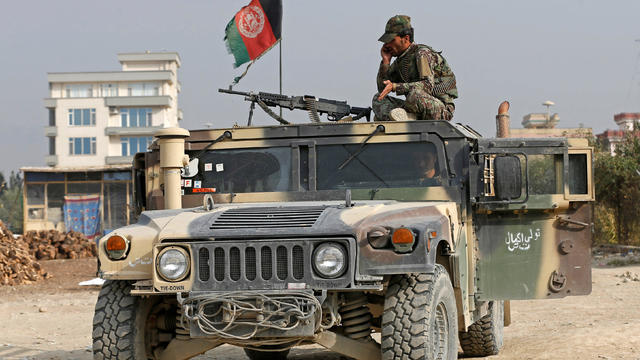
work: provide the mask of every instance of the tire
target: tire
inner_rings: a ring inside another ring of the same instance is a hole
[[[145,338],[144,333],[147,317],[153,305],[153,299],[129,295],[132,287],[128,281],[106,281],[103,285],[97,299],[93,321],[93,349],[94,359],[145,359],[150,358],[145,347]]]
[[[480,357],[494,355],[498,354],[503,345],[504,315],[504,305],[503,301],[491,301],[489,304],[489,313],[470,326],[467,331],[463,331],[459,333],[459,337],[461,346],[465,355],[472,357]]]
[[[454,292],[447,272],[443,266],[436,264],[433,274],[416,274],[396,275],[391,278],[385,296],[384,312],[382,322],[382,340],[381,344],[382,358],[386,360],[395,359],[429,359],[448,360],[457,359],[457,312]]]
[[[279,351],[262,351],[250,349],[245,348],[244,351],[248,358],[252,360],[286,360],[289,353],[290,349]]]

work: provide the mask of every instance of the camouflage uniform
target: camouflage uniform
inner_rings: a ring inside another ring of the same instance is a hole
[[[378,92],[373,99],[372,106],[378,120],[386,121],[391,120],[388,113],[395,108],[402,107],[408,112],[415,113],[418,119],[437,120],[441,119],[451,120],[455,107],[453,102],[458,96],[455,76],[444,57],[440,53],[425,45],[412,43],[398,58],[389,65],[381,63],[377,77],[377,86],[380,93],[384,88],[383,80],[389,80],[395,84],[395,94],[406,96],[406,100],[393,97],[387,95],[383,100],[378,100]],[[386,43],[402,30],[410,27],[410,18],[406,16],[395,16],[388,21],[385,33],[379,40]]]

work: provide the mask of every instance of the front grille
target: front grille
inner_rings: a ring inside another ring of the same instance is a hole
[[[223,281],[225,276],[225,254],[224,249],[220,248],[215,248],[214,255],[214,272],[216,280],[221,281]]]
[[[249,247],[245,249],[245,267],[246,271],[245,273],[247,280],[252,281],[256,279],[256,267],[257,263],[256,258],[256,251],[254,247]]]
[[[210,227],[211,230],[253,228],[277,228],[300,227],[309,227],[313,226],[326,207],[266,207],[264,208],[241,208],[226,210],[218,216]]]
[[[304,261],[303,250],[301,246],[297,245],[293,247],[293,267],[292,265],[293,273],[293,277],[297,280],[303,279],[304,275]]]
[[[288,268],[287,253],[287,249],[283,246],[278,246],[277,251],[277,276],[279,280],[284,280],[287,278]]]
[[[230,263],[230,276],[232,280],[236,281],[240,279],[241,273],[240,252],[238,248],[236,247],[232,247],[230,251],[230,255],[229,259]]]
[[[274,269],[274,263],[277,279],[282,281],[293,278],[299,280],[304,277],[304,253],[302,247],[298,245],[292,247],[288,247],[281,245],[276,247],[267,245],[258,246],[248,245],[244,250],[244,257],[242,257],[239,247],[233,246],[227,249],[223,247],[214,247],[214,276],[217,281],[225,281],[225,270],[227,266],[225,259],[228,259],[229,279],[233,281],[243,280],[250,281],[256,280],[257,268],[260,268],[261,280],[272,280]],[[209,252],[207,248],[201,248],[199,251],[199,261],[198,268],[200,272],[200,281],[207,281],[209,278]],[[297,264],[290,275],[289,272],[289,258],[293,264]],[[260,249],[261,256],[259,264],[256,260],[256,248]],[[273,256],[274,252],[272,248],[276,248],[276,256],[274,260]]]
[[[349,239],[322,240],[316,239],[291,240],[219,241],[212,241],[191,243],[192,253],[197,254],[195,268],[198,272],[194,278],[193,291],[225,291],[270,289],[275,290],[287,289],[293,283],[296,289],[303,283],[305,287],[338,288],[346,287],[350,282],[351,274],[351,267],[338,279],[324,279],[314,274],[311,265],[312,254],[316,244],[328,241],[335,241],[343,244],[349,250]]]
[[[199,277],[201,281],[208,281],[210,277],[210,269],[208,264],[209,262],[209,252],[207,248],[201,248],[199,251]]]
[[[272,276],[273,269],[272,268],[272,253],[271,248],[267,247],[262,247],[261,252],[261,272],[263,280],[270,280]]]

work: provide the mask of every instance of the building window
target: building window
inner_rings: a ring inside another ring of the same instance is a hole
[[[116,84],[101,84],[101,87],[102,97],[114,97],[118,96],[118,85]]]
[[[26,191],[27,195],[26,198],[28,207],[27,212],[28,219],[33,220],[44,220],[45,188],[44,184],[28,184],[26,187]]]
[[[26,186],[27,192],[27,205],[44,205],[44,184],[30,184]]]
[[[55,121],[55,109],[51,108],[49,110],[48,108],[49,114],[49,126],[56,126]]]
[[[120,108],[121,120],[121,127],[145,127],[152,126],[152,108]]]
[[[74,138],[69,138],[69,155],[96,155],[96,137],[76,137]]]
[[[68,109],[68,122],[69,126],[95,126],[96,122],[96,111],[94,107],[89,109]]]
[[[160,83],[134,83],[128,85],[128,96],[156,96],[160,95]]]
[[[55,137],[49,137],[49,155],[55,155]]]
[[[46,186],[46,208],[47,220],[56,224],[60,222],[64,221],[63,212],[64,199],[65,191],[65,183],[47,183]]]
[[[152,141],[152,137],[122,137],[121,140],[122,152],[122,156],[132,156],[139,152],[145,152]]]
[[[67,85],[66,88],[66,97],[70,98],[81,97],[93,97],[93,90],[92,85],[88,84],[78,84],[74,85]]]

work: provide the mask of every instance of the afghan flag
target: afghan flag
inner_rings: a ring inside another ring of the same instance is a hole
[[[252,0],[248,5],[242,8],[226,26],[225,35],[225,40],[229,53],[233,54],[235,61],[234,67],[237,67],[247,62],[255,60],[275,45],[280,40],[281,36],[282,4],[281,0]]]

